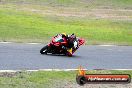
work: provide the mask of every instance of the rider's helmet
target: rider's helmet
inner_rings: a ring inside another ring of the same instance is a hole
[[[68,38],[67,37],[69,36],[65,33],[61,33],[62,37]]]
[[[60,33],[65,36],[66,36],[66,33]]]

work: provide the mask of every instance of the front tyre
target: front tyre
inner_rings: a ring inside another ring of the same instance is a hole
[[[40,51],[41,54],[47,54],[48,50],[48,45],[47,45],[43,47]]]

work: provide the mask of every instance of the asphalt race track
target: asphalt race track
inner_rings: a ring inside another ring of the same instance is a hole
[[[87,69],[132,69],[132,46],[97,46],[99,45],[91,46],[84,46],[80,47],[78,51],[75,53],[73,57],[62,56],[48,55],[41,55],[39,52],[39,50],[45,45],[41,44],[31,44],[13,43],[7,43],[9,44],[0,43],[0,70],[27,70],[46,69],[75,69],[79,67],[80,65]]]

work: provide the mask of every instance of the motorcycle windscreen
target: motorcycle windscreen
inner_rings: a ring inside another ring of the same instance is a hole
[[[64,42],[63,38],[61,37],[63,36],[58,36],[55,38],[55,42]]]

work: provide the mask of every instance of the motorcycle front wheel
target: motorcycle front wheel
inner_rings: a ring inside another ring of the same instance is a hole
[[[48,50],[48,45],[47,45],[43,47],[40,51],[41,54],[47,54]]]

